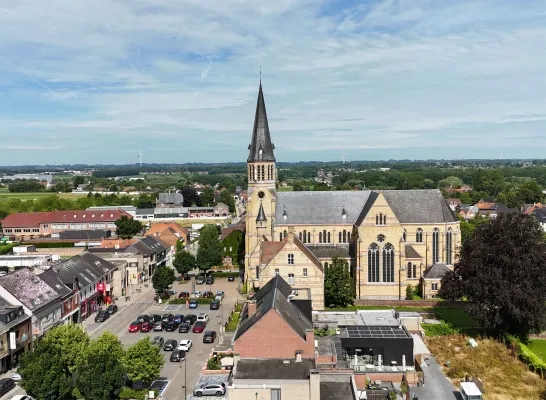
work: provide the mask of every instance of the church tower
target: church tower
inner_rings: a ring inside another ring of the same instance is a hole
[[[277,175],[274,151],[274,146],[271,141],[262,85],[260,81],[254,124],[247,162],[248,190],[248,198],[246,208],[246,232],[245,279],[250,289],[256,277],[256,268],[259,264],[260,258],[260,245],[264,237],[269,241],[273,240],[273,231],[275,212],[276,182]]]

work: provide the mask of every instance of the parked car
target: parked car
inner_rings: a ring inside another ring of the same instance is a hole
[[[154,323],[153,330],[157,332],[162,331],[163,331],[166,325],[167,324],[163,321],[159,321]]]
[[[190,297],[190,293],[187,291],[183,291],[179,293],[178,298],[188,298]]]
[[[191,324],[189,325],[193,325],[197,320],[197,316],[193,314],[187,314],[185,317],[185,322]]]
[[[13,389],[16,385],[14,380],[10,378],[2,378],[4,379],[0,379],[0,396],[1,396],[7,393]]]
[[[177,346],[177,341],[173,339],[168,339],[164,344],[163,349],[166,351],[173,351]]]
[[[204,334],[203,339],[203,343],[214,343],[215,339],[216,339],[217,333],[214,331],[206,331]]]
[[[160,336],[155,336],[152,341],[152,344],[157,346],[161,348],[163,347],[164,343],[164,338]]]
[[[205,396],[216,396],[220,397],[225,395],[226,391],[225,383],[216,383],[210,382],[212,383],[207,383],[203,384],[197,388],[193,390],[193,395],[198,397]]]
[[[171,332],[176,330],[180,324],[173,320],[172,320],[168,322],[165,327],[165,331],[171,331]]]
[[[207,276],[205,282],[207,285],[211,285],[214,284],[215,280],[214,276],[210,275],[211,276]]]
[[[197,321],[194,325],[192,329],[192,332],[195,333],[202,333],[204,330],[206,326],[206,323],[202,321]]]
[[[142,323],[141,322],[137,320],[137,321],[132,322],[129,327],[129,332],[135,333],[133,332],[139,332]]]
[[[11,396],[11,400],[36,400],[36,399],[28,395],[16,395],[12,397]]]
[[[113,304],[112,304],[107,307],[106,311],[111,315],[115,314],[118,310],[118,309],[117,305]]]
[[[183,322],[184,320],[184,315],[180,314],[177,314],[175,315],[173,320],[179,324]]]
[[[234,282],[235,280],[235,276],[231,275],[228,276],[228,281],[230,282]]]
[[[142,322],[149,322],[151,319],[149,315],[140,315],[137,317],[137,321]]]
[[[204,276],[200,276],[196,278],[196,284],[200,285],[205,283],[205,278]]]
[[[170,356],[170,361],[173,362],[179,362],[184,360],[185,358],[185,353],[184,351],[179,349],[174,349]]]
[[[179,327],[179,333],[189,333],[191,329],[191,325],[187,322],[183,322]]]
[[[140,332],[145,333],[152,331],[153,327],[153,324],[150,322],[143,322],[140,327]]]
[[[191,298],[198,298],[202,297],[202,292],[200,291],[194,291],[193,293],[192,291]]]
[[[178,346],[177,349],[182,350],[185,352],[189,352],[192,346],[192,341],[188,339],[184,339],[180,341]]]
[[[203,321],[208,324],[209,318],[208,314],[204,313],[200,313],[197,317],[197,321]]]
[[[194,299],[192,301],[191,299],[189,303],[189,307],[190,309],[194,309],[198,308],[198,301]]]
[[[218,290],[216,290],[215,294],[215,298],[221,300],[225,297],[225,295],[224,291]]]
[[[157,314],[154,314],[150,316],[151,322],[155,323],[156,322],[161,321],[162,319],[161,315]]]
[[[95,318],[95,322],[103,322],[107,320],[110,316],[110,315],[106,310],[102,310],[98,312]]]
[[[205,291],[201,296],[201,297],[206,298],[212,298],[214,297],[214,293],[210,291]]]
[[[162,317],[162,321],[166,323],[167,323],[174,319],[174,315],[172,314],[164,314]]]
[[[220,301],[218,300],[212,300],[210,304],[210,310],[218,310],[220,307]]]
[[[168,289],[164,292],[169,296],[174,296],[177,292],[175,290],[171,289]]]

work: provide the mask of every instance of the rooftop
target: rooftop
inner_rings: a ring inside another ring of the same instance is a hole
[[[16,271],[0,277],[0,285],[17,299],[30,310],[35,310],[44,306],[60,298],[60,295],[37,275],[26,268],[21,268]]]
[[[2,220],[3,227],[16,228],[21,228],[36,227],[44,223],[65,223],[102,222],[112,222],[124,215],[131,218],[131,215],[120,209],[114,210],[105,210],[89,211],[73,210],[63,211],[41,212],[13,213]]]
[[[335,374],[320,374],[320,400],[350,400],[355,398],[353,393],[350,374],[342,374],[339,373]]]
[[[261,380],[265,379],[288,380],[305,380],[309,378],[310,374],[310,370],[315,368],[315,363],[313,359],[304,359],[300,362],[297,362],[293,359],[242,359],[238,361],[234,371],[234,379],[256,379]]]
[[[391,339],[396,338],[405,338],[410,337],[409,333],[401,326],[393,327],[395,326],[347,326],[345,327],[341,327],[341,338],[389,338]]]
[[[320,328],[324,325],[351,326],[399,326],[400,322],[396,318],[392,310],[359,310],[354,312],[317,311],[313,311],[313,323]]]

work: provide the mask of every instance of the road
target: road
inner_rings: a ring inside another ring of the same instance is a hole
[[[459,400],[460,398],[458,393],[459,391],[455,388],[444,374],[440,366],[432,356],[428,356],[425,360],[427,366],[424,368],[425,380],[425,385],[411,389],[411,394],[423,400],[436,400],[440,399],[445,400]]]

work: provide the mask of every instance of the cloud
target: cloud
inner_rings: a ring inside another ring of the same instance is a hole
[[[142,0],[50,1],[27,0],[12,4],[0,14],[0,93],[3,100],[0,117],[0,136],[4,143],[32,143],[34,148],[18,149],[17,154],[0,147],[3,164],[32,160],[36,163],[82,162],[135,162],[131,151],[120,153],[122,149],[142,147],[149,162],[244,161],[252,129],[260,66],[270,124],[278,160],[340,159],[341,152],[348,152],[347,159],[378,158],[429,158],[450,156],[497,157],[500,150],[518,157],[542,157],[540,136],[546,127],[542,99],[546,86],[543,75],[546,65],[545,25],[546,3],[538,1],[527,2],[525,8],[510,0],[440,2],[429,0],[373,0],[365,3],[352,0],[282,0],[258,5],[250,0],[183,0],[175,2]],[[50,146],[53,135],[57,146],[71,151],[35,152],[41,147]]]

